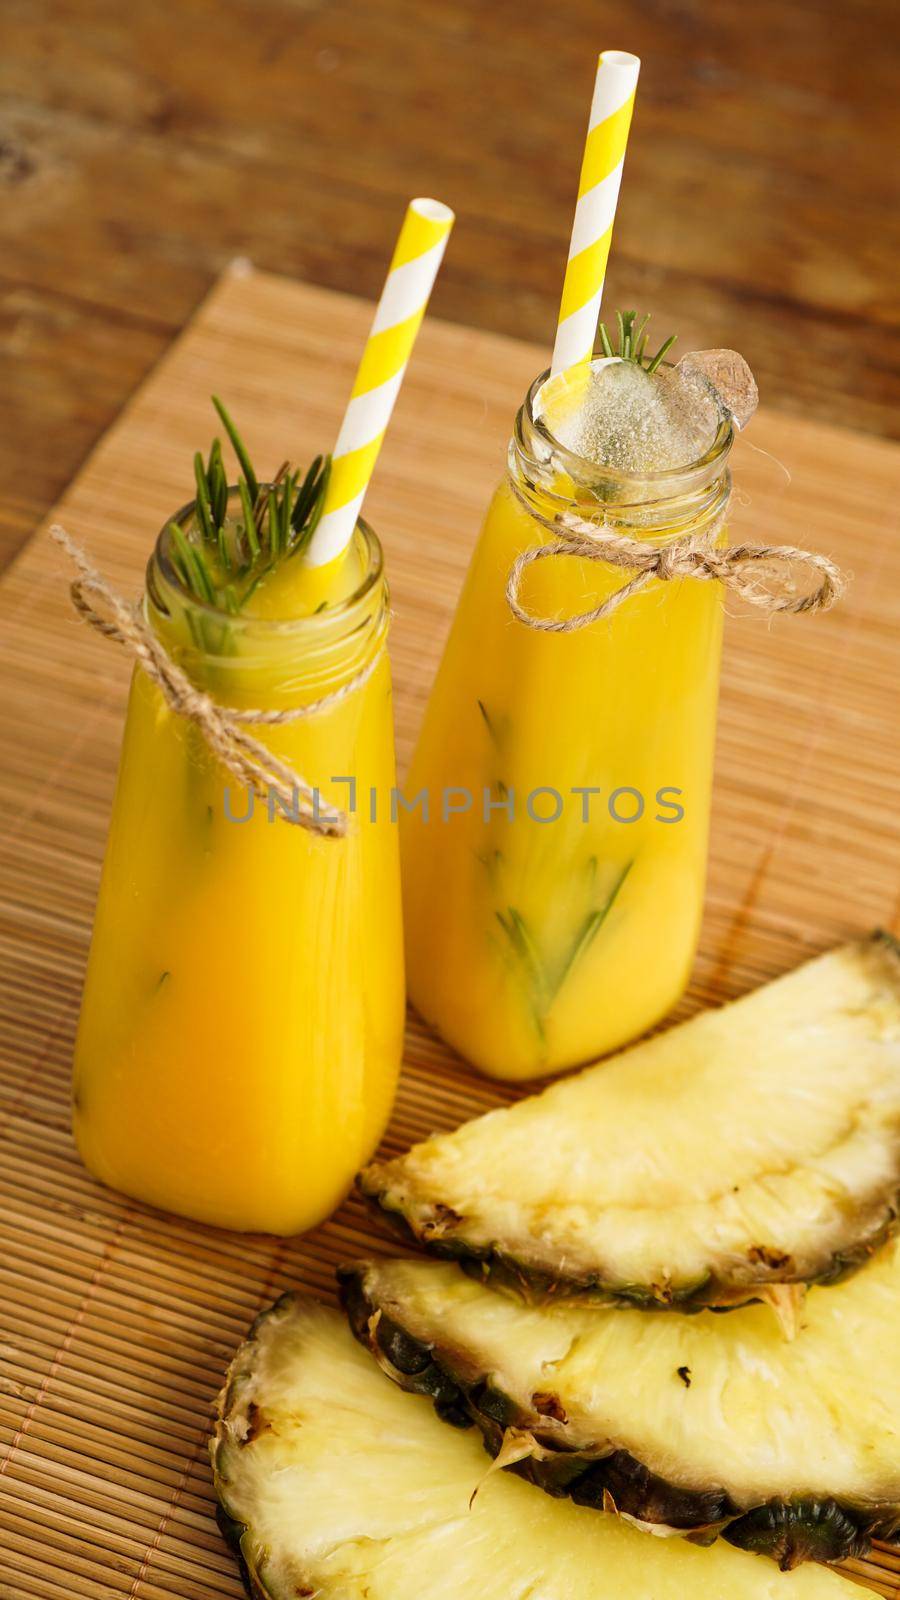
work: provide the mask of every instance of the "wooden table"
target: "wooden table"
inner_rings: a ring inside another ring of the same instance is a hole
[[[74,1030],[122,724],[128,664],[72,616],[63,556],[42,532],[0,584],[0,1575],[2,1600],[238,1600],[240,1584],[212,1520],[206,1450],[210,1405],[231,1352],[258,1309],[297,1282],[330,1297],[337,1261],[393,1248],[352,1199],[314,1235],[287,1241],[235,1236],[176,1220],[101,1189],[78,1164],[69,1129],[69,1083]],[[900,542],[889,519],[897,488],[899,447],[808,422],[762,414],[752,426],[757,446],[778,452],[793,472],[790,487],[765,455],[741,447],[736,532],[825,549],[856,574],[843,603],[825,617],[786,619],[735,618],[728,624],[707,913],[692,986],[677,1015],[739,993],[832,944],[879,923],[900,931],[900,861],[897,835]],[[68,490],[57,513],[118,587],[136,589],[156,529],[189,494],[191,449],[211,436],[210,390],[227,395],[261,468],[308,455],[333,436],[372,311],[368,304],[266,275],[227,275]],[[482,512],[501,467],[512,413],[541,357],[534,347],[430,320],[423,331],[366,508],[388,549],[394,607],[392,646],[400,756],[405,761]],[[513,1091],[474,1077],[411,1018],[401,1090],[385,1148],[393,1150],[510,1097]],[[900,1596],[900,1556],[884,1552],[852,1569],[881,1594]]]
[[[596,50],[606,45],[638,51],[644,62],[606,301],[650,309],[661,334],[677,328],[684,347],[735,345],[756,369],[767,405],[895,437],[900,429],[900,343],[896,282],[900,237],[896,10],[891,0],[756,0],[606,0],[523,5],[521,0],[65,0],[4,0],[0,45],[0,325],[3,341],[0,562],[27,536],[230,258],[246,254],[260,266],[370,298],[376,294],[405,199],[432,192],[456,207],[460,218],[434,302],[438,316],[550,345],[555,320]]]

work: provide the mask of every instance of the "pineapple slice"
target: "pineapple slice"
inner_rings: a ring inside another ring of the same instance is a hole
[[[431,1395],[445,1420],[479,1425],[489,1451],[553,1494],[568,1494],[578,1503],[619,1512],[658,1531],[722,1530],[731,1542],[772,1555],[785,1568],[804,1560],[832,1561],[863,1553],[870,1531],[890,1537],[900,1520],[900,1248],[889,1244],[869,1266],[838,1286],[810,1290],[795,1341],[787,1343],[766,1306],[750,1305],[725,1317],[708,1310],[692,1316],[655,1316],[637,1310],[524,1306],[467,1278],[454,1265],[424,1261],[379,1261],[341,1270],[344,1303],[355,1333],[403,1388]]]
[[[838,1279],[865,1259],[894,1225],[900,1193],[900,945],[878,933],[823,956],[735,1002],[702,1014],[520,1102],[422,1142],[399,1159],[373,1163],[360,1175],[359,1186],[403,1230],[437,1254],[472,1262],[478,1274],[532,1296],[615,1298],[650,1307],[732,1305],[767,1296],[784,1303],[784,1286]]]
[[[211,1453],[224,1530],[238,1547],[249,1592],[261,1600],[575,1600],[786,1600],[857,1600],[860,1591],[836,1573],[812,1566],[781,1575],[772,1564],[721,1543],[705,1550],[682,1540],[649,1539],[623,1521],[549,1498],[507,1473],[485,1477],[485,1461],[474,1434],[453,1434],[436,1419],[427,1400],[402,1394],[355,1344],[340,1315],[299,1296],[286,1296],[260,1320],[235,1359],[220,1404]]]

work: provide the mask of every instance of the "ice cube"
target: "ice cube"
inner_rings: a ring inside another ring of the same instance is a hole
[[[634,361],[614,357],[595,360],[587,371],[579,368],[546,382],[539,401],[543,421],[567,449],[599,465],[633,476],[685,466],[703,456],[710,447],[721,424],[720,410],[699,376],[673,383],[668,368],[651,373]]]
[[[740,430],[744,428],[756,410],[758,402],[758,389],[751,370],[742,356],[733,350],[715,349],[688,353],[667,374],[671,386],[681,388],[688,404],[699,404],[702,393],[716,406],[721,417],[730,421]]]

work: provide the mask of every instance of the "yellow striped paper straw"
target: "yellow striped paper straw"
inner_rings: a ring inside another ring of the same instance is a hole
[[[304,558],[312,565],[323,565],[344,551],[351,538],[455,217],[452,210],[434,199],[420,198],[410,201],[334,450],[322,515]]]
[[[639,57],[619,51],[604,51],[599,58],[577,202],[551,367],[551,376],[590,360],[595,338],[617,202],[640,65]]]

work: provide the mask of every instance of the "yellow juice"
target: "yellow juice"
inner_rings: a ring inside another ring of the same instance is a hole
[[[401,833],[409,994],[421,1014],[469,1061],[496,1078],[525,1079],[565,1069],[617,1047],[656,1021],[684,990],[695,950],[703,899],[723,611],[717,584],[695,580],[653,581],[607,618],[572,633],[538,632],[514,618],[505,599],[507,576],[517,554],[555,538],[535,519],[574,509],[582,516],[603,514],[614,531],[662,542],[718,523],[728,494],[726,430],[706,463],[640,483],[612,475],[546,446],[530,412],[534,390],[518,419],[508,476],[493,498],[466,580],[408,777]],[[520,598],[537,616],[566,618],[593,607],[633,574],[571,556],[555,556],[528,567]]]
[[[326,710],[277,727],[250,730],[321,792],[321,804],[348,808],[352,776],[360,797],[346,837],[321,837],[283,819],[277,802],[251,797],[214,761],[197,728],[172,711],[142,671],[135,671],[76,1050],[74,1088],[76,1137],[83,1160],[99,1179],[144,1201],[227,1228],[289,1233],[307,1229],[331,1213],[380,1139],[391,1108],[402,1049],[404,989],[396,827],[371,819],[363,799],[371,786],[386,793],[394,782],[390,671],[385,648],[387,608],[377,540],[360,525],[348,561],[322,575],[292,561],[255,595],[251,614],[234,619],[185,602],[158,563],[151,563],[148,618],[195,683],[229,706],[278,710],[308,705],[373,665],[367,681]]]

